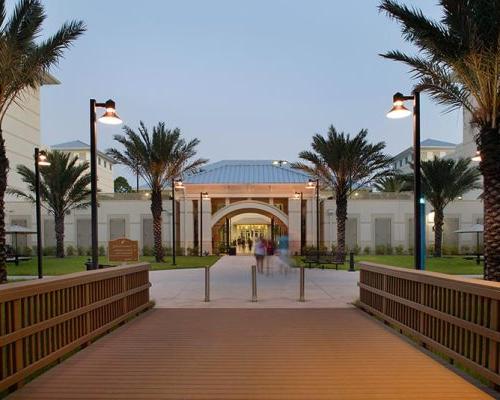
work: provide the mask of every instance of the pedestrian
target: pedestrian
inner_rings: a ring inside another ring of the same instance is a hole
[[[258,238],[255,244],[255,248],[254,252],[256,260],[257,268],[257,270],[261,273],[263,273],[264,258],[266,254],[266,248],[265,243],[261,237],[259,238]]]

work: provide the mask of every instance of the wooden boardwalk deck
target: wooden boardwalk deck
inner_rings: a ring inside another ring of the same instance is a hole
[[[9,397],[13,399],[47,400],[66,399],[346,399],[486,399],[491,397],[364,314],[357,309],[155,309],[108,335],[31,382]]]

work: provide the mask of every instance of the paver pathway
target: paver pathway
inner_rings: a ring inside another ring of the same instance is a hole
[[[487,399],[491,397],[396,335],[357,309],[323,309],[155,309],[118,329],[34,380],[11,396],[11,400],[106,399],[196,399],[211,400],[264,399],[268,400],[363,399],[405,400],[422,399]]]
[[[222,307],[231,308],[300,308],[347,307],[359,297],[357,283],[359,276],[359,272],[313,269],[306,269],[305,303],[299,303],[299,269],[286,266],[275,256],[269,257],[266,261],[263,273],[257,275],[258,289],[258,303],[251,303],[251,265],[256,263],[253,256],[224,256],[211,267],[211,300],[208,304],[204,302],[204,269],[198,269],[158,271],[151,271],[150,278],[152,283],[151,296],[156,302],[156,307],[167,308],[177,308],[181,307],[194,308],[218,308]]]

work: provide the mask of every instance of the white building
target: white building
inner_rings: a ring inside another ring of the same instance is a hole
[[[115,163],[114,160],[102,152],[98,151],[97,154],[97,160],[98,190],[104,193],[110,193],[114,192],[114,186],[113,167]],[[90,166],[90,145],[79,140],[73,140],[75,141],[66,142],[49,146],[53,150],[57,150],[65,153],[69,153],[73,156],[77,156],[80,163],[88,162]]]
[[[457,146],[456,144],[444,141],[433,139],[426,139],[421,142],[421,161],[433,160],[435,157],[440,158],[448,157],[456,152]],[[401,171],[403,173],[410,173],[412,169],[411,165],[413,161],[413,147],[409,147],[393,157],[393,169]]]

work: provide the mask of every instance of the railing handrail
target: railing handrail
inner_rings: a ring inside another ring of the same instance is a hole
[[[76,273],[26,282],[13,283],[0,288],[0,354],[3,358],[0,367],[0,391],[21,383],[28,377],[103,334],[152,306],[149,296],[149,263],[139,263],[110,268]]]
[[[390,266],[369,262],[356,262],[360,268],[370,271],[377,272],[381,272],[387,275],[412,280],[418,282],[432,284],[438,283],[444,287],[454,289],[459,289],[466,292],[485,296],[500,300],[500,282],[487,281],[478,279],[469,278],[458,276],[435,272],[416,270]]]
[[[52,276],[41,279],[25,281],[26,282],[14,282],[6,285],[0,286],[0,303],[20,298],[48,292],[66,286],[72,286],[73,282],[79,285],[97,281],[122,275],[125,270],[130,273],[142,271],[149,269],[149,263],[138,263],[134,264],[118,266],[110,268],[78,272],[57,276]]]

